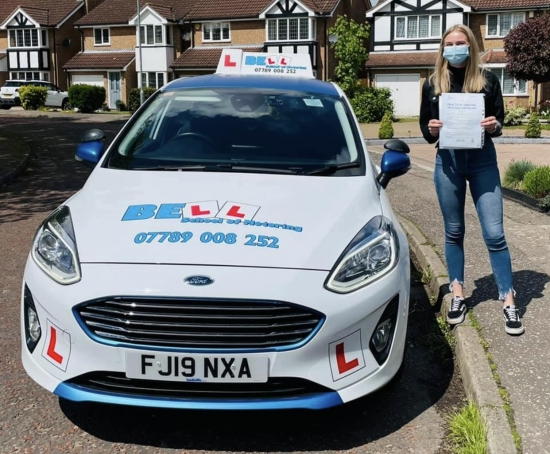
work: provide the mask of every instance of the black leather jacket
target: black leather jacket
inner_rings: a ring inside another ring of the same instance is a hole
[[[428,129],[428,124],[431,119],[439,119],[439,96],[435,95],[433,87],[429,82],[427,78],[422,89],[422,94],[419,123],[423,136],[428,143],[435,143],[440,139],[431,135]],[[482,92],[485,96],[485,113],[486,117],[495,116],[500,125],[503,125],[504,119],[504,103],[499,79],[493,72],[485,71],[487,82],[486,87]],[[451,77],[451,93],[461,93],[464,79],[464,69],[458,69],[450,67]],[[502,135],[502,130],[500,126],[492,133],[486,133],[486,137],[497,137]]]

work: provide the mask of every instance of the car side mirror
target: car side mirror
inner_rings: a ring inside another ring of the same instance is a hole
[[[384,144],[384,147],[387,151],[383,154],[380,167],[382,171],[378,174],[377,179],[378,183],[385,189],[391,179],[403,175],[409,171],[411,167],[411,163],[408,154],[410,150],[409,146],[403,141],[399,139],[391,139]]]
[[[77,149],[75,157],[76,161],[81,161],[90,166],[93,167],[98,163],[106,149],[104,141],[106,137],[105,133],[98,129],[92,129],[85,132]]]

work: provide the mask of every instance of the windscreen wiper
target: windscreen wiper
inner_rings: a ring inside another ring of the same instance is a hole
[[[327,175],[332,174],[339,170],[353,168],[361,167],[361,164],[358,160],[353,162],[338,164],[329,165],[319,168],[309,171],[303,173],[309,175]]]
[[[298,172],[290,169],[286,169],[266,167],[257,167],[237,165],[227,163],[225,164],[212,164],[204,165],[206,164],[196,165],[163,165],[148,167],[136,167],[131,170],[150,170],[173,171],[195,171],[216,172],[233,171],[238,172],[261,173],[271,173],[294,174]]]

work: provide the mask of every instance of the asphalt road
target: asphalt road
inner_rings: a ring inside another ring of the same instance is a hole
[[[395,453],[445,454],[449,452],[445,442],[447,415],[463,403],[464,395],[450,349],[442,339],[424,286],[415,278],[413,282],[407,356],[403,377],[395,384],[346,406],[321,412],[199,412],[140,409],[114,406],[80,405],[60,400],[37,385],[25,374],[20,361],[19,300],[24,266],[35,230],[46,215],[83,185],[91,170],[74,160],[76,144],[86,129],[103,128],[110,142],[121,126],[121,122],[82,123],[73,118],[22,118],[3,116],[1,126],[13,133],[21,133],[34,149],[33,163],[21,176],[0,190],[0,350],[0,453],[110,453],[127,452],[150,453],[248,453],[252,452]]]

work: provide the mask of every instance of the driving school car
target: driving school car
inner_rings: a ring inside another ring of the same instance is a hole
[[[398,140],[387,141],[380,169],[372,163],[348,99],[336,84],[315,80],[308,55],[247,53],[235,49],[223,51],[216,74],[173,81],[149,97],[106,148],[104,134],[96,128],[85,133],[75,158],[95,167],[83,188],[49,215],[36,233],[25,269],[21,303],[22,361],[29,376],[42,386],[63,399],[127,405],[196,409],[320,409],[343,404],[382,388],[402,369],[407,326],[410,277],[408,243],[384,191],[389,181],[410,169],[407,144]]]

